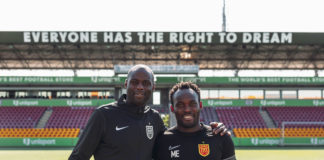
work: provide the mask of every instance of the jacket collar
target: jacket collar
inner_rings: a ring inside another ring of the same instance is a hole
[[[125,94],[124,94],[119,98],[118,102],[118,106],[127,111],[137,115],[141,115],[149,111],[150,107],[146,105],[147,106],[142,107],[134,106],[135,105],[130,105],[126,104],[126,99],[127,95]]]

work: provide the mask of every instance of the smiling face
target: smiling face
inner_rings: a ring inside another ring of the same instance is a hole
[[[194,132],[199,130],[200,128],[199,121],[200,107],[200,103],[198,99],[198,95],[197,94],[193,89],[189,88],[190,89],[180,89],[175,92],[173,96],[174,111],[173,111],[176,117],[178,129],[183,132]]]
[[[152,92],[154,89],[153,79],[153,75],[145,68],[138,68],[135,70],[130,72],[128,76],[128,78],[125,83],[126,91],[127,89],[127,94],[126,103],[129,104],[141,107],[146,105],[151,96]]]

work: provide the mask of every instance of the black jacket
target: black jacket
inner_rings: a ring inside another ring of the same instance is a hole
[[[161,134],[166,129],[158,112],[147,106],[145,108],[141,108],[126,105],[125,101],[126,95],[124,95],[116,102],[102,106],[95,110],[89,120],[78,142],[68,160],[89,160],[92,154],[96,160],[152,160],[152,152],[155,140],[158,134]]]
[[[228,135],[221,136],[219,135],[213,135],[212,130],[209,126],[202,125],[202,129],[196,132],[191,133],[187,133],[181,132],[174,127],[166,131],[158,137],[157,142],[155,146],[154,159],[157,160],[199,160],[203,159],[208,160],[235,160],[235,154],[234,145],[230,136]]]

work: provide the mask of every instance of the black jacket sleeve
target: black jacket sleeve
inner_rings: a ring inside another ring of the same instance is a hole
[[[222,160],[236,160],[235,153],[234,144],[230,136],[228,135],[223,135],[225,136],[224,138],[222,152]]]
[[[158,117],[159,130],[159,134],[161,134],[165,131],[167,130],[166,126],[165,126],[163,121],[160,115]]]
[[[159,146],[160,142],[161,139],[160,138],[162,134],[163,133],[159,134],[155,141],[154,147],[153,150],[152,157],[154,160],[158,160],[158,153],[160,145]]]
[[[159,141],[159,138],[164,132],[165,131],[167,130],[166,126],[165,126],[163,121],[160,115],[158,114],[157,113],[158,117],[157,115],[158,129],[159,130],[156,140],[155,138],[155,142],[152,155],[153,156],[152,158],[157,160],[158,158],[157,159],[157,154],[158,148],[156,148],[160,145],[158,145]]]
[[[104,120],[103,116],[99,109],[96,109],[92,114],[85,128],[78,141],[69,158],[69,160],[89,160],[95,151],[96,147],[97,147],[103,134],[103,130]]]

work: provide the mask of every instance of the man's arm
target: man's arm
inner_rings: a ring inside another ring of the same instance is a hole
[[[159,113],[156,119],[158,126],[158,134],[156,140],[155,138],[155,143],[153,149],[152,157],[154,160],[158,160],[158,154],[160,141],[159,140],[163,133],[163,132],[167,130],[166,126],[165,126],[163,121],[160,115]]]
[[[222,149],[222,160],[236,160],[235,153],[234,143],[233,142],[230,136],[229,135],[225,135],[224,138],[222,145],[223,146]]]
[[[158,155],[159,147],[160,147],[159,144],[160,144],[159,137],[162,135],[160,134],[159,134],[155,141],[155,142],[153,150],[152,157],[154,160],[158,160]]]
[[[91,156],[92,156],[100,141],[103,131],[104,125],[103,127],[104,121],[103,123],[104,120],[103,116],[97,108],[92,114],[85,128],[78,141],[69,158],[69,160],[89,160]]]

